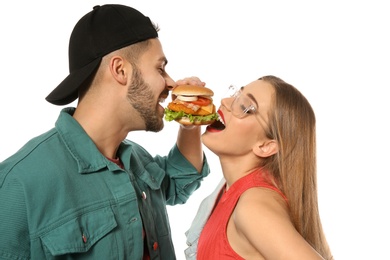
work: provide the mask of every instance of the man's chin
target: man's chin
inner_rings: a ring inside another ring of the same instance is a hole
[[[162,130],[164,127],[163,117],[156,117],[147,121],[145,121],[146,127],[146,131],[154,132],[158,132]]]

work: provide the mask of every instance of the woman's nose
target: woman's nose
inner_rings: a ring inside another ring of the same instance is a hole
[[[232,97],[225,97],[227,98],[222,98],[221,101],[221,105],[226,109],[231,112],[231,109]]]

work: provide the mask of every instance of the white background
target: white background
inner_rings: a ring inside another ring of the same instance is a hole
[[[169,61],[167,71],[175,79],[196,75],[207,82],[207,86],[215,90],[215,103],[219,105],[219,99],[229,84],[245,85],[263,75],[272,74],[278,76],[297,87],[311,102],[317,117],[319,202],[323,225],[332,250],[336,259],[389,259],[389,180],[389,97],[390,43],[389,36],[390,16],[386,1],[215,1],[208,0],[185,1],[128,1],[116,2],[134,6],[161,26],[160,39]],[[0,99],[1,118],[0,139],[0,162],[14,153],[29,139],[53,127],[61,108],[47,103],[44,98],[68,73],[67,49],[69,37],[75,23],[96,4],[109,3],[100,1],[22,1],[5,1],[1,6],[0,25],[1,38],[0,45],[1,56]],[[206,149],[212,172],[186,204],[168,208],[178,259],[184,259],[185,238],[184,233],[188,228],[202,198],[209,194],[222,176],[217,158]],[[143,145],[153,154],[166,154],[174,143],[177,127],[176,123],[169,122],[161,133],[135,132],[127,137]]]

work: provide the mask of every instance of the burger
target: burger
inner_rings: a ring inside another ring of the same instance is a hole
[[[212,97],[215,93],[210,89],[202,86],[190,85],[179,85],[172,90],[172,100],[165,109],[165,120],[170,121],[174,120],[184,125],[208,125],[212,123],[219,118],[217,112],[213,103]]]

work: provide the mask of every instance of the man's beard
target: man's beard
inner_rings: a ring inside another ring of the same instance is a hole
[[[156,105],[153,100],[154,95],[149,85],[144,81],[140,71],[133,63],[133,72],[132,77],[133,79],[128,89],[127,99],[128,99],[133,107],[138,111],[140,115],[143,119],[145,123],[146,131],[158,132],[158,131],[162,130],[164,125],[162,120],[157,113],[156,109]]]

